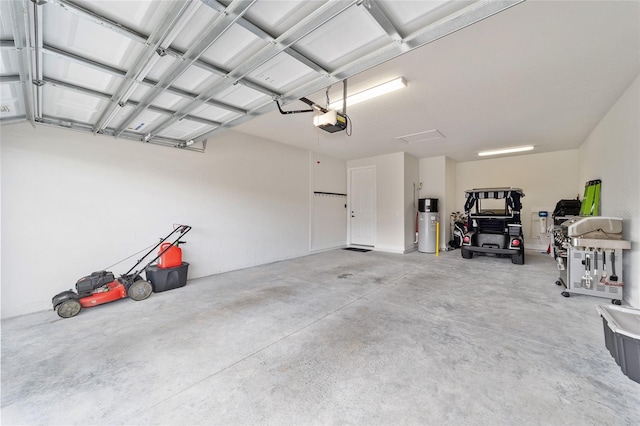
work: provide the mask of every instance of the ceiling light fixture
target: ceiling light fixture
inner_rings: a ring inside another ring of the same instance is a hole
[[[488,156],[504,154],[522,152],[534,150],[534,146],[528,145],[530,146],[523,146],[508,148],[494,150],[484,151],[478,152],[478,156]]]
[[[379,85],[370,88],[363,91],[347,97],[347,106],[351,106],[364,101],[407,87],[407,83],[403,76]],[[334,110],[341,109],[343,103],[341,98],[340,100],[333,102],[329,105],[329,109]]]

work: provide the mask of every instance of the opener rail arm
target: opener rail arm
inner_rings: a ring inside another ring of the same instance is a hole
[[[303,113],[310,112],[314,112],[316,109],[324,113],[328,112],[328,110],[316,104],[307,98],[304,97],[299,99],[301,101],[312,107],[312,109],[301,110],[283,111],[277,99],[274,100],[278,107],[279,112],[284,115],[289,114]]]

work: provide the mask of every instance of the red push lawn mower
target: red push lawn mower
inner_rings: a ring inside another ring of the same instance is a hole
[[[139,275],[144,271],[154,262],[160,258],[159,264],[170,255],[175,258],[174,253],[180,253],[179,244],[185,243],[179,239],[192,229],[189,225],[175,225],[173,230],[170,234],[163,238],[152,248],[128,271],[116,279],[113,273],[105,270],[94,272],[90,275],[80,279],[75,283],[76,291],[70,290],[62,292],[53,297],[52,302],[54,309],[61,318],[69,318],[77,315],[82,308],[92,307],[124,298],[128,296],[136,302],[148,298],[153,290],[152,284]],[[150,254],[160,247],[158,254],[142,268],[136,269]]]

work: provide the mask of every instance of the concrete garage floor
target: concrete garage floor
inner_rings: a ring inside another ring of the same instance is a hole
[[[583,425],[640,424],[640,385],[624,376],[604,346],[602,324],[594,306],[610,301],[583,296],[561,297],[553,258],[528,252],[526,266],[512,265],[509,260],[485,257],[463,260],[457,250],[437,257],[416,252],[405,255],[337,250],[190,281],[185,288],[155,294],[141,303],[128,299],[83,311],[76,318],[61,320],[52,310],[2,321],[2,424],[176,424],[265,424],[280,425],[349,424],[376,425],[407,424],[578,424]]]

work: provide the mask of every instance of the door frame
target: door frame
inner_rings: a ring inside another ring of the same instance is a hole
[[[347,169],[347,212],[346,210],[347,218],[347,246],[352,245],[351,236],[351,217],[352,195],[353,194],[351,173],[354,171],[370,169],[373,170],[375,178],[373,182],[374,198],[374,207],[373,216],[374,224],[373,229],[374,235],[373,237],[374,245],[365,247],[375,247],[377,240],[377,172],[376,165],[368,165],[366,166],[353,167]]]

